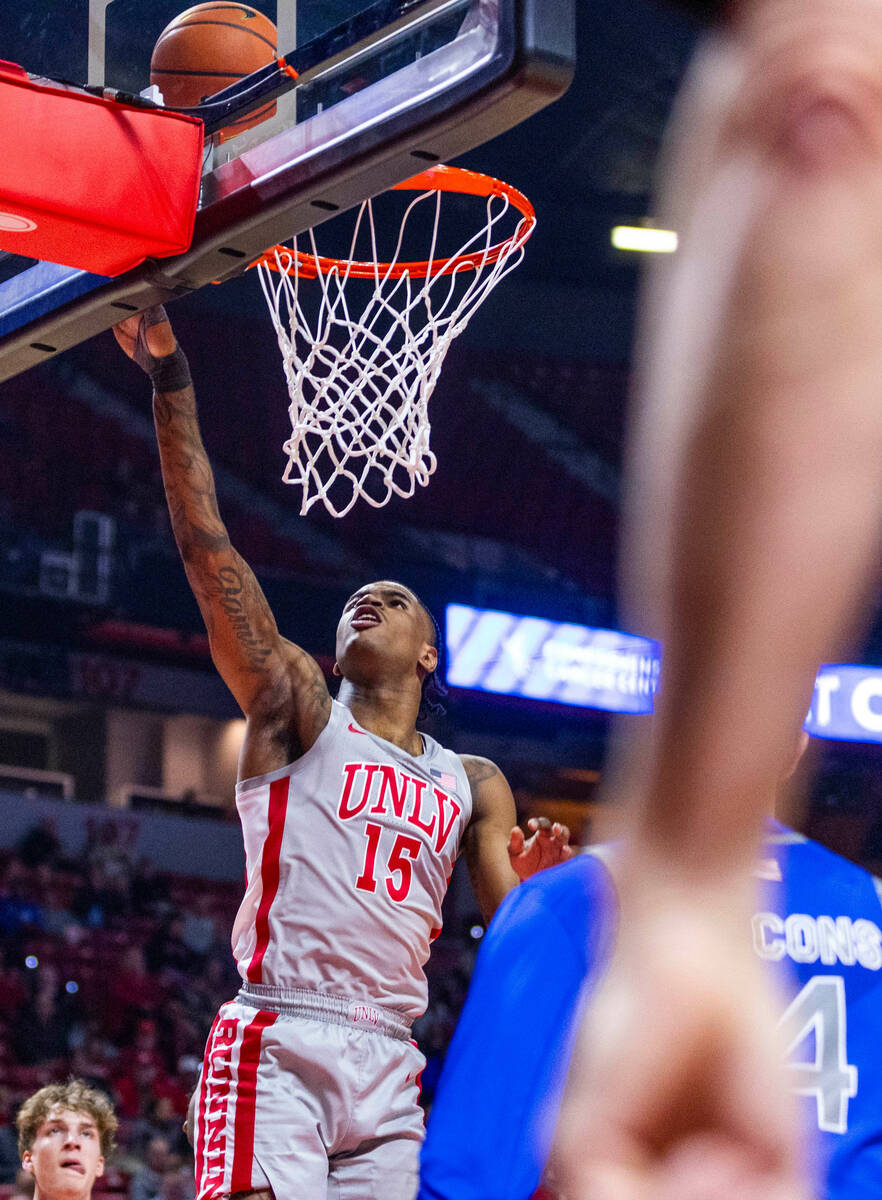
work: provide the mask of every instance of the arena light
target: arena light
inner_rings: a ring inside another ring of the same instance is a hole
[[[613,228],[611,232],[611,244],[619,250],[637,252],[660,253],[673,253],[678,247],[678,236],[675,231],[650,227],[620,225]]]
[[[447,682],[452,686],[617,712],[651,713],[660,665],[660,648],[657,642],[616,631],[454,604],[446,606]]]

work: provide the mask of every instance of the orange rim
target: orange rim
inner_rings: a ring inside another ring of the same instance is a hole
[[[488,198],[492,196],[504,197],[523,217],[512,235],[488,248],[461,255],[408,262],[372,262],[317,256],[282,245],[273,246],[249,266],[263,265],[277,272],[286,268],[279,268],[276,255],[287,258],[292,267],[296,260],[298,273],[305,278],[315,278],[320,273],[326,275],[336,271],[354,278],[373,278],[379,275],[390,278],[399,278],[407,273],[414,278],[453,273],[460,270],[474,270],[496,261],[515,244],[521,245],[531,236],[536,223],[535,211],[527,197],[513,186],[487,175],[457,167],[436,165],[394,186],[391,190],[452,192]]]

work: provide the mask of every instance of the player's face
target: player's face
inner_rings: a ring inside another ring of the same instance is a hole
[[[22,1166],[36,1178],[35,1200],[84,1200],[90,1196],[96,1178],[104,1173],[104,1161],[101,1151],[99,1131],[92,1117],[85,1113],[72,1111],[56,1107],[38,1129],[32,1148],[23,1155]]]
[[[411,591],[395,581],[379,581],[358,589],[346,603],[337,629],[336,650],[337,661],[343,668],[346,657],[365,649],[380,654],[385,659],[415,666],[420,663],[428,670],[433,669],[435,654],[431,641],[430,623],[424,609]]]

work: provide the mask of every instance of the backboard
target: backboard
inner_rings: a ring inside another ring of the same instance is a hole
[[[252,0],[252,5],[278,25],[280,54],[298,53],[299,84],[278,99],[276,115],[232,139],[207,145],[194,240],[187,254],[148,262],[114,279],[0,253],[0,380],[6,379],[112,325],[125,314],[235,275],[269,246],[313,226],[437,162],[448,161],[513,126],[558,97],[568,87],[574,64],[574,0],[378,0]],[[187,6],[186,0],[20,0],[0,10],[1,57],[20,63],[29,73],[139,93],[149,86],[149,66],[153,45],[168,22]]]

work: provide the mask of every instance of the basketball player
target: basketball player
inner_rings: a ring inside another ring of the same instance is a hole
[[[489,760],[449,753],[415,728],[425,687],[437,667],[440,640],[432,617],[410,589],[394,581],[373,582],[353,592],[337,625],[335,674],[341,678],[338,700],[332,700],[320,668],[307,653],[281,636],[255,577],[233,547],[218,514],[211,469],[200,438],[189,370],[163,311],[155,308],[116,327],[117,340],[151,378],[163,478],[176,540],[209,633],[213,660],[248,718],[236,792],[247,857],[247,888],[231,937],[244,987],[235,1001],[222,1007],[209,1036],[197,1104],[195,1146],[199,1200],[336,1197],[358,1200],[413,1200],[422,1130],[417,1084],[424,1060],[409,1035],[412,1021],[426,1009],[426,982],[422,968],[441,923],[441,904],[460,846],[465,853],[479,903],[486,920],[520,878],[569,855],[566,827],[544,823],[527,842],[516,828],[513,798],[504,777]]]
[[[659,218],[681,234],[680,250],[650,281],[644,299],[636,414],[632,434],[624,590],[627,627],[664,639],[665,660],[655,741],[624,756],[616,786],[632,820],[619,875],[620,930],[609,971],[589,1006],[559,1133],[570,1199],[804,1195],[774,1029],[776,1011],[741,933],[754,905],[751,872],[761,828],[761,805],[779,772],[789,732],[808,709],[817,664],[846,655],[877,576],[882,486],[882,13],[878,0],[734,0],[719,28],[700,51],[680,99],[662,178]]]
[[[609,958],[616,924],[615,846],[606,846],[584,854],[571,863],[533,879],[504,901],[488,930],[434,1100],[422,1157],[419,1200],[529,1200],[543,1178],[579,1010]],[[882,1039],[882,883],[847,861],[770,819],[757,869],[764,894],[742,936],[761,961],[774,963],[781,991],[780,1010],[791,1050],[790,1083],[802,1095],[803,1126],[818,1132],[805,1146],[815,1195],[829,1200],[875,1200],[882,1195],[882,1076],[878,1048]]]
[[[45,1086],[28,1098],[17,1113],[16,1122],[23,1169],[34,1177],[34,1200],[90,1200],[95,1180],[104,1174],[105,1160],[112,1151],[118,1121],[109,1100],[101,1093],[88,1087],[80,1080],[72,1079],[65,1083]]]

